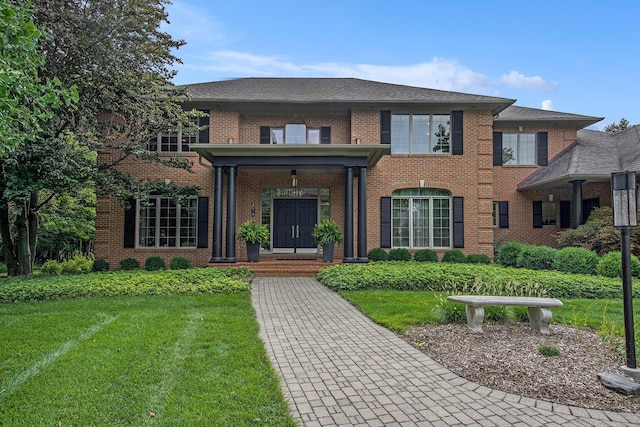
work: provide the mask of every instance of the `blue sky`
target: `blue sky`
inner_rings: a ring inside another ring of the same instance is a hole
[[[175,0],[168,8],[170,24],[162,29],[187,42],[176,54],[183,60],[174,83],[183,84],[243,77],[351,77],[446,90],[517,99],[516,105],[606,118],[595,126],[600,129],[625,117],[633,124],[640,124],[640,54],[640,1],[576,1],[570,0],[504,1],[452,0],[356,1],[313,0],[301,1],[239,1]]]

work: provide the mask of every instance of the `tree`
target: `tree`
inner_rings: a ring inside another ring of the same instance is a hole
[[[38,75],[43,79],[59,79],[61,87],[77,87],[78,97],[77,105],[61,103],[41,125],[36,134],[22,142],[8,157],[0,160],[0,226],[5,257],[10,275],[29,274],[35,253],[40,211],[56,197],[74,194],[95,186],[98,194],[112,195],[124,201],[132,197],[139,198],[156,191],[178,199],[196,192],[194,187],[179,187],[159,181],[141,181],[117,169],[124,160],[135,159],[190,170],[191,163],[182,158],[162,158],[144,149],[149,136],[176,126],[193,127],[191,119],[196,113],[183,111],[180,105],[184,96],[169,83],[174,74],[169,67],[178,60],[172,52],[183,44],[158,29],[167,19],[163,0],[34,0],[33,20],[46,36],[39,40],[38,49],[45,58]]]
[[[628,120],[622,117],[619,123],[615,123],[615,122],[610,124],[605,127],[604,131],[608,133],[616,133],[627,129],[632,126],[630,125]]]

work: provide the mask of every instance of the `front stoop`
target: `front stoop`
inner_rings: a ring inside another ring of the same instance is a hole
[[[323,263],[322,259],[314,260],[289,259],[287,260],[270,260],[260,261],[256,263],[244,262],[239,262],[234,265],[239,266],[245,266],[253,273],[254,277],[315,277],[320,270],[336,264],[336,262],[330,263]]]

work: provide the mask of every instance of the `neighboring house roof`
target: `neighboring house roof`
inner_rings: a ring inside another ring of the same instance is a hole
[[[466,105],[471,104],[479,105],[486,104],[487,108],[497,113],[513,103],[514,99],[469,94],[371,81],[353,78],[243,78],[230,80],[179,86],[187,91],[194,102],[248,103],[335,103],[396,104],[429,103],[462,104]]]
[[[581,129],[603,120],[603,117],[595,117],[545,110],[511,105],[497,115],[494,119],[494,125],[507,127],[516,126],[539,126],[540,124],[564,127],[571,126],[577,129]]]
[[[603,132],[587,130],[579,130],[577,134],[577,140],[549,162],[548,166],[541,168],[519,184],[518,189],[548,188],[564,185],[573,180],[585,180],[593,182],[608,182],[612,172],[632,171],[640,172],[640,126],[636,126],[614,134]]]

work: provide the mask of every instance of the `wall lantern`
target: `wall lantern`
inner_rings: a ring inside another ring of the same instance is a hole
[[[631,283],[630,233],[630,228],[637,226],[637,201],[636,176],[635,172],[611,173],[612,205],[614,226],[620,229],[621,237],[623,299],[625,334],[626,355],[627,365],[622,367],[623,372],[632,378],[640,378],[640,371],[636,366],[635,341],[633,311],[633,299]]]
[[[293,187],[297,187],[298,181],[297,175],[297,171],[294,169],[292,170],[291,171],[291,186]]]
[[[234,139],[233,137],[229,137],[228,140],[228,144],[233,144],[234,140]]]

